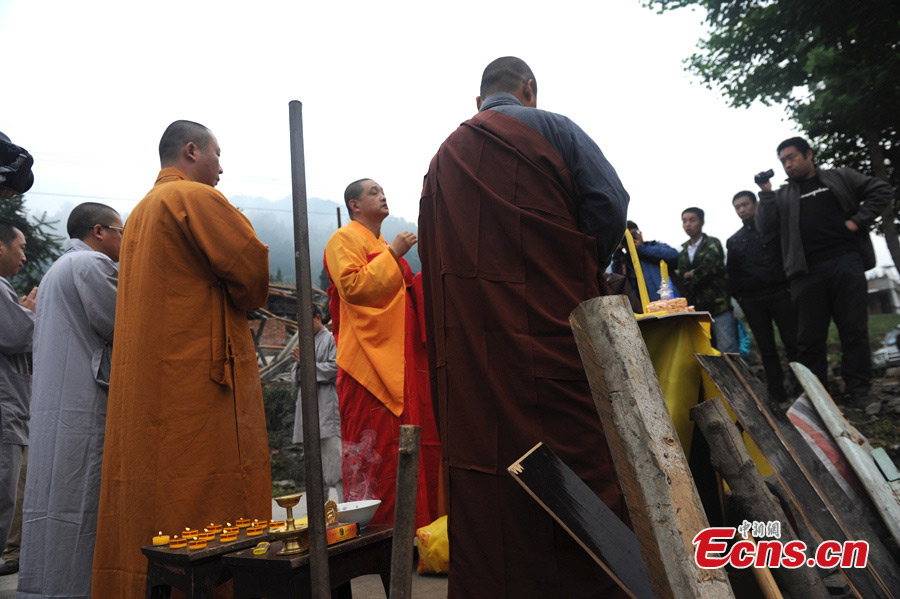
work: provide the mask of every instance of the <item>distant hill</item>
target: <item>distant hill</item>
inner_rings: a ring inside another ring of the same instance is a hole
[[[275,280],[280,269],[282,281],[295,282],[292,202],[290,198],[274,201],[246,196],[235,196],[228,199],[250,219],[260,239],[270,247],[270,274]],[[322,286],[321,278],[325,245],[337,227],[337,208],[341,209],[342,225],[348,222],[345,205],[319,198],[309,198],[307,204],[311,268],[313,284]],[[417,225],[398,217],[390,216],[382,223],[382,232],[385,239],[390,241],[401,231],[417,232]],[[404,256],[414,273],[420,272],[421,267],[416,245]]]
[[[281,281],[295,283],[295,265],[294,261],[292,200],[288,197],[278,201],[271,201],[264,198],[239,195],[229,198],[230,202],[241,210],[251,221],[260,239],[269,246],[269,257],[270,277],[277,280],[279,271]],[[319,198],[309,198],[308,209],[311,271],[313,284],[322,287],[324,249],[328,239],[337,227],[336,209],[340,206],[343,225],[348,222],[345,205]],[[383,223],[382,230],[385,239],[390,241],[401,231],[411,231],[417,234],[417,224],[390,215]],[[57,222],[54,228],[56,233],[67,239],[65,224],[75,203],[66,203],[54,214],[48,216]],[[404,256],[413,272],[418,273],[421,268],[416,245]]]

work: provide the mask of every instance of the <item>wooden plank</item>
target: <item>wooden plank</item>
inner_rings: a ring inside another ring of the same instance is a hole
[[[720,400],[716,398],[699,404],[691,409],[691,415],[709,444],[711,463],[727,482],[732,491],[732,499],[740,515],[747,520],[764,522],[777,521],[781,523],[781,539],[785,544],[798,538],[792,529],[785,514],[777,500],[768,490],[759,471],[754,464],[743,439]],[[772,575],[790,597],[828,599],[829,595],[824,583],[813,568],[802,567],[798,568],[775,568]],[[756,570],[766,568],[754,568],[754,574],[758,574]]]
[[[868,493],[884,523],[895,540],[900,544],[900,503],[893,490],[879,471],[870,452],[871,448],[863,435],[847,422],[834,402],[817,377],[807,367],[795,362],[790,365],[813,405]]]
[[[396,540],[392,548],[390,578],[390,588],[389,599],[411,599],[411,593],[413,562],[413,539],[415,535],[415,525],[419,447],[421,427],[413,425],[400,425],[397,477],[394,523],[394,535]]]
[[[726,356],[717,357],[694,354],[720,390],[725,400],[737,416],[739,422],[768,460],[787,495],[793,511],[801,515],[817,541],[832,540],[843,542],[849,540],[864,540],[870,543],[869,561],[866,568],[847,568],[840,570],[856,595],[865,598],[891,598],[900,586],[900,580],[889,556],[877,537],[864,522],[855,522],[853,527],[847,523],[853,516],[854,509],[838,486],[786,418],[775,416],[761,398],[763,391],[742,361],[734,361]],[[778,425],[780,419],[786,423],[784,427]],[[843,510],[836,509],[835,505],[843,506]]]
[[[511,475],[573,538],[614,580],[633,599],[653,599],[654,595],[641,557],[640,547],[634,534],[560,458],[542,443],[538,444],[508,468]]]
[[[649,355],[625,296],[607,296],[593,299],[583,303],[572,312],[570,320],[595,403],[604,429],[653,591],[659,598],[732,598],[733,594],[724,571],[701,569],[695,562],[692,540],[708,523],[654,371]]]

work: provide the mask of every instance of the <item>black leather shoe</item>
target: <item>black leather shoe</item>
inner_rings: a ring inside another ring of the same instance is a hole
[[[19,570],[19,565],[17,561],[15,562],[5,562],[0,565],[0,576],[3,576],[17,573]]]

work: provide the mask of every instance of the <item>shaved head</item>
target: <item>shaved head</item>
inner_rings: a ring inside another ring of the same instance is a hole
[[[350,219],[353,220],[353,212],[350,206],[350,200],[360,199],[360,198],[364,190],[364,183],[373,179],[363,178],[350,183],[345,190],[344,194],[345,204]]]
[[[483,73],[480,90],[480,97],[483,99],[495,93],[504,92],[512,93],[529,80],[535,80],[534,87],[535,93],[537,89],[535,77],[529,66],[522,60],[516,57],[509,56],[499,58],[490,63],[485,69]]]
[[[165,131],[160,141],[159,152],[161,165],[165,167],[176,162],[182,149],[187,144],[191,142],[203,149],[207,148],[212,137],[212,133],[207,127],[195,122],[184,120],[179,120],[170,124]]]
[[[70,238],[83,240],[90,235],[93,230],[95,225],[109,226],[115,221],[119,220],[119,214],[112,208],[103,204],[91,202],[85,202],[75,207],[70,214],[67,223],[67,232]]]

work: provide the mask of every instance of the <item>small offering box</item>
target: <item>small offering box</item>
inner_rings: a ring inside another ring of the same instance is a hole
[[[358,536],[358,527],[356,523],[337,523],[326,526],[326,534],[327,544],[330,545],[345,541],[354,538]]]

